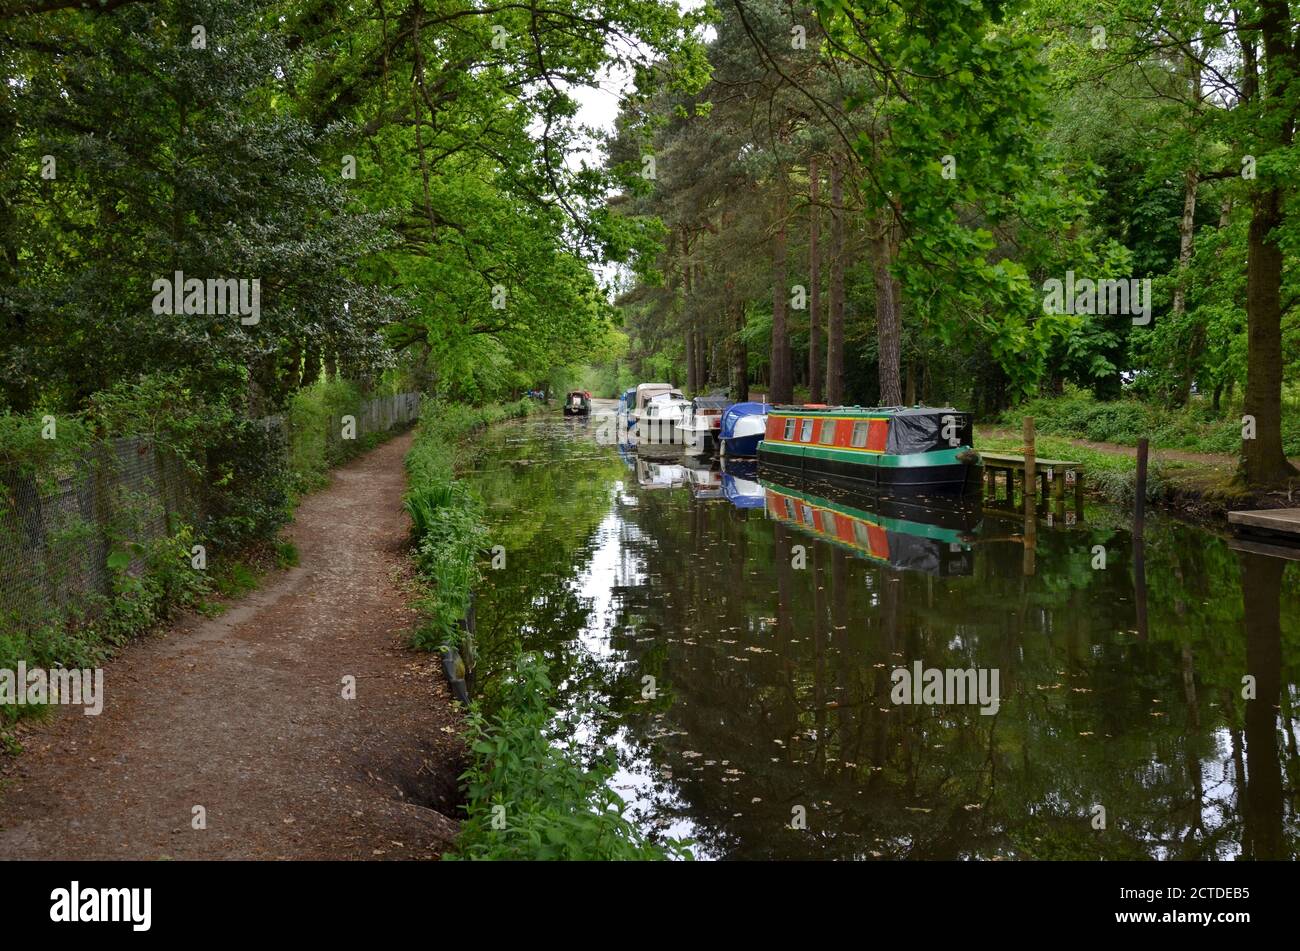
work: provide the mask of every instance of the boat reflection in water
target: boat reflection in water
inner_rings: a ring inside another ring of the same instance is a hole
[[[681,464],[655,460],[638,456],[636,460],[637,483],[640,487],[648,489],[671,488],[681,486],[687,482],[687,468]]]
[[[758,480],[757,463],[752,460],[726,459],[722,466],[722,496],[736,508],[743,510],[763,508],[765,503],[765,492]]]
[[[824,483],[779,484],[761,479],[767,515],[805,533],[850,550],[861,557],[899,569],[914,570],[938,576],[971,575],[973,568],[973,546],[982,517],[978,500],[948,497],[924,498],[913,495],[901,498],[866,492],[848,492],[827,487]]]
[[[709,464],[708,460],[701,460],[695,459],[693,464],[688,464],[685,468],[687,479],[687,483],[693,498],[700,501],[706,501],[723,498],[722,474],[719,469]]]

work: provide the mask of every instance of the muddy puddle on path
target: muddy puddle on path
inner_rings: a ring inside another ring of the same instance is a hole
[[[1134,544],[1124,512],[1091,506],[1082,525],[1040,524],[1029,575],[1018,521],[989,511],[898,506],[815,486],[763,485],[753,471],[734,479],[679,457],[652,462],[598,439],[602,416],[589,419],[533,418],[491,430],[470,479],[488,502],[492,544],[505,547],[506,566],[488,571],[478,598],[481,687],[490,696],[493,674],[516,642],[545,656],[571,710],[597,702],[604,712],[583,714],[585,738],[618,750],[617,786],[637,823],[657,834],[691,838],[700,858],[1028,858],[1295,859],[1299,831],[1294,794],[1300,774],[1297,680],[1300,675],[1300,563],[1234,550],[1229,541],[1171,519],[1149,516],[1136,584]],[[914,671],[975,671],[973,703],[897,704],[896,668]],[[997,712],[978,694],[997,673]],[[1258,700],[1242,699],[1247,675]]]

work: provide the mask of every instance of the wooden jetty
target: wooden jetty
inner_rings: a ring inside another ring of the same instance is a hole
[[[1067,524],[1083,519],[1084,464],[1075,461],[1039,458],[1034,458],[1032,475],[1035,491],[1035,503],[1044,505],[1050,501],[1056,517],[1065,519]],[[1023,500],[1029,493],[1026,484],[1027,463],[1025,454],[980,452],[985,472],[986,499],[988,503],[1013,510],[1017,508],[1016,484],[1020,485],[1020,496]],[[1066,512],[1066,494],[1073,495],[1073,512]],[[1003,482],[999,488],[999,475]]]
[[[1229,512],[1228,517],[1229,522],[1242,532],[1276,537],[1287,536],[1288,540],[1300,542],[1300,508],[1285,508],[1287,509],[1243,510]]]

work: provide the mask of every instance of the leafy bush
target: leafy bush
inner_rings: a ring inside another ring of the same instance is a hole
[[[1086,390],[1067,388],[1065,395],[1058,397],[1038,397],[1006,412],[999,422],[1018,428],[1026,415],[1035,417],[1036,430],[1040,433],[1132,445],[1145,436],[1153,448],[1180,449],[1197,452],[1236,455],[1241,449],[1241,423],[1239,415],[1227,413],[1216,418],[1206,400],[1195,400],[1186,407],[1173,409],[1134,400],[1098,401]],[[1282,424],[1284,449],[1289,456],[1300,455],[1300,413],[1284,407]]]
[[[479,579],[477,560],[485,536],[481,520],[482,505],[465,484],[455,479],[455,463],[460,438],[490,423],[531,412],[536,404],[524,400],[503,406],[476,407],[428,401],[422,409],[420,427],[406,461],[410,486],[403,503],[411,517],[416,549],[416,562],[427,592],[418,605],[424,618],[413,639],[415,646],[429,650],[459,643],[460,622],[467,614],[474,585]]]
[[[220,443],[209,448],[207,455],[211,493],[203,533],[215,550],[237,550],[253,542],[271,537],[290,519],[296,485],[279,432],[253,420],[237,419],[231,425]]]

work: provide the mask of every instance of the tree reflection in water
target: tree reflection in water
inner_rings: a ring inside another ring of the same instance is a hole
[[[1038,526],[1034,574],[1027,577],[1016,527],[986,512],[972,526],[938,527],[934,555],[917,547],[928,516],[913,512],[899,524],[855,505],[847,508],[887,523],[888,558],[868,529],[816,516],[812,526],[720,500],[694,500],[687,487],[641,489],[634,470],[584,432],[530,419],[493,433],[474,480],[491,507],[494,543],[507,546],[508,568],[486,572],[479,602],[483,697],[491,705],[493,672],[517,644],[546,655],[567,706],[597,698],[606,709],[585,715],[588,741],[616,744],[623,768],[618,779],[645,825],[692,835],[702,856],[802,858],[1295,858],[1297,851],[1295,695],[1300,656],[1300,564],[1231,550],[1220,537],[1165,518],[1148,516],[1142,553],[1146,636],[1139,636],[1132,542],[1123,513],[1097,512],[1085,526]],[[927,668],[998,669],[1002,696],[998,714],[984,717],[976,706],[894,706],[889,672],[919,660]],[[1257,700],[1242,698],[1243,675],[1256,677]],[[807,810],[807,829],[789,828],[796,805]],[[1106,568],[1092,568],[1094,545],[1106,548]],[[657,697],[642,696],[646,675],[656,677]],[[1097,805],[1105,808],[1105,829],[1092,825]]]

